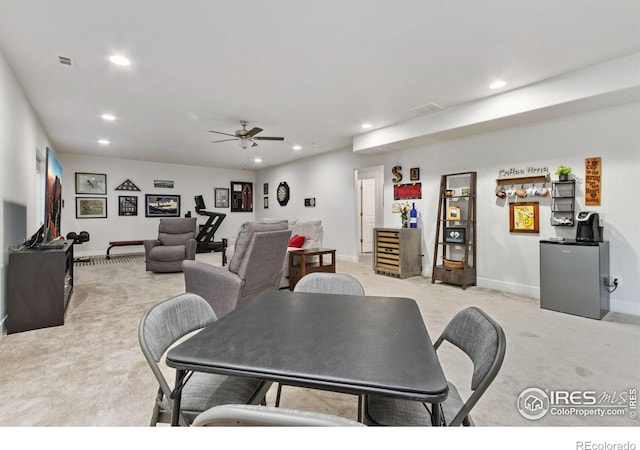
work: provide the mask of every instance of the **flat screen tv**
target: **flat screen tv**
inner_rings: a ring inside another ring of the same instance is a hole
[[[46,158],[46,171],[45,194],[44,229],[43,242],[47,243],[61,236],[62,191],[61,183],[62,181],[62,169],[52,150],[47,147]]]

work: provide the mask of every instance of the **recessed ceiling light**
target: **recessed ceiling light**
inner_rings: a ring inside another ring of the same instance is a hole
[[[506,82],[502,80],[497,80],[493,82],[489,85],[490,90],[491,89],[499,89],[505,86],[506,86]]]
[[[129,59],[121,55],[112,55],[109,59],[112,63],[121,66],[128,66],[131,64]]]
[[[372,124],[367,122],[368,123],[363,123],[361,126],[361,128],[365,129],[369,129],[372,128],[373,125]]]
[[[297,150],[301,150],[302,148],[302,146],[300,145],[294,145],[292,148],[297,151]]]
[[[103,119],[109,121],[115,121],[116,119],[116,117],[114,115],[110,114],[104,114],[100,117]]]
[[[99,139],[98,142],[99,144],[104,145],[109,145],[110,143],[110,141],[106,139]]]
[[[257,163],[261,163],[262,161],[262,159],[258,157],[254,159],[254,162]]]

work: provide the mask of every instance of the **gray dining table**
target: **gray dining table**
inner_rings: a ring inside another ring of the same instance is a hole
[[[188,372],[193,371],[257,378],[291,385],[359,395],[359,399],[366,395],[376,394],[431,403],[438,412],[438,404],[445,400],[448,394],[448,386],[417,304],[413,299],[398,297],[364,296],[290,292],[285,290],[263,292],[241,304],[233,311],[170,350],[166,358],[167,365],[176,369],[176,382],[173,394],[173,424],[178,425],[182,380],[188,380]],[[440,414],[434,414],[434,425],[440,425]],[[361,404],[357,415],[360,420]]]

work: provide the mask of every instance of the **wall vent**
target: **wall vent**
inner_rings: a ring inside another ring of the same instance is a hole
[[[444,107],[438,104],[432,102],[430,103],[429,103],[412,108],[411,110],[420,114],[431,114],[436,112],[441,111],[445,108]]]
[[[58,56],[59,62],[62,66],[69,68],[75,68],[75,65],[73,61],[70,57],[60,56]]]

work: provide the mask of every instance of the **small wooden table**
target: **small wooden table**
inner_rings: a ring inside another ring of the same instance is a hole
[[[335,258],[336,249],[324,248],[316,248],[289,250],[289,289],[292,291],[299,280],[307,274],[315,272],[323,272],[336,273]],[[329,255],[332,257],[330,263],[326,263],[324,256]],[[318,258],[311,260],[315,255]]]

